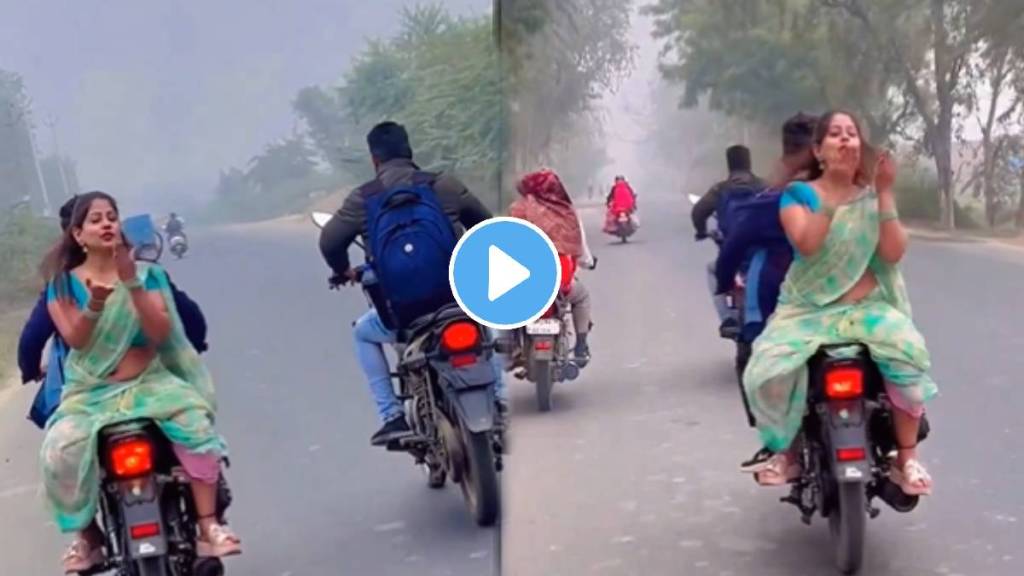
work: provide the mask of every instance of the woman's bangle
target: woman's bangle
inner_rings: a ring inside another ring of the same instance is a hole
[[[884,223],[888,221],[897,220],[900,218],[896,210],[886,210],[879,212],[879,217],[880,223]]]
[[[127,281],[122,282],[125,287],[129,290],[133,291],[142,288],[142,284],[138,278],[139,277],[134,277]]]

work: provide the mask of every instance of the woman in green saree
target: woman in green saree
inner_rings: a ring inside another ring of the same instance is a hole
[[[103,536],[95,522],[99,487],[97,453],[98,432],[107,425],[139,418],[151,418],[166,435],[191,481],[201,531],[197,549],[201,556],[225,556],[241,553],[240,540],[216,519],[216,485],[227,446],[214,429],[215,398],[211,378],[185,335],[173,303],[166,274],[157,265],[137,265],[123,239],[116,200],[99,191],[80,196],[74,208],[70,226],[42,266],[48,280],[48,307],[59,333],[71,349],[65,364],[65,383],[59,408],[49,420],[40,456],[47,499],[59,530],[79,534],[63,559],[66,573],[82,572],[104,561]]]
[[[753,354],[744,374],[744,386],[767,454],[773,455],[747,468],[764,485],[781,485],[800,475],[794,447],[807,404],[807,360],[826,344],[865,343],[885,380],[886,390],[894,406],[894,426],[898,451],[891,478],[908,495],[930,494],[933,481],[917,458],[918,430],[925,403],[938,392],[928,373],[931,361],[923,338],[913,324],[907,294],[898,266],[906,251],[907,235],[898,218],[893,190],[895,167],[888,155],[877,155],[861,138],[860,126],[852,115],[840,111],[823,115],[815,132],[814,159],[808,182],[794,182],[786,189],[780,203],[780,216],[784,230],[797,253],[784,282],[777,309],[753,347]]]

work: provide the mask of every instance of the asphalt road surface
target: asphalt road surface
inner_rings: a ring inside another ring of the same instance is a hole
[[[327,290],[327,273],[316,249],[316,229],[302,222],[195,236],[187,259],[166,263],[174,281],[201,304],[209,321],[211,350],[207,359],[218,384],[219,426],[231,446],[233,467],[227,473],[236,497],[229,516],[245,545],[245,555],[227,561],[228,574],[251,576],[326,576],[349,575],[486,576],[497,573],[497,529],[479,529],[472,521],[456,487],[434,492],[409,457],[371,447],[368,439],[377,426],[373,405],[353,358],[349,325],[365,308],[365,300],[356,289],[339,294]],[[24,417],[35,389],[8,389],[0,395],[0,574],[31,576],[60,573],[60,556],[67,540],[59,535],[45,513],[39,491],[37,456],[41,435]]]
[[[592,336],[593,362],[576,382],[556,386],[553,412],[538,414],[530,384],[513,385],[513,414],[506,482],[509,487],[503,536],[503,573],[518,576],[642,575],[647,576],[819,576],[833,573],[827,525],[818,517],[810,528],[801,523],[796,509],[777,501],[787,490],[760,488],[737,467],[758,446],[756,434],[747,428],[733,371],[731,343],[717,338],[717,324],[706,290],[704,266],[714,256],[713,246],[694,244],[685,199],[641,205],[642,228],[628,245],[615,245],[599,232],[600,213],[588,213],[590,241],[601,263],[596,271],[581,273],[593,296],[595,330]],[[1024,400],[1024,314],[1024,253],[1003,248],[915,240],[904,266],[917,322],[928,340],[941,395],[930,407],[934,432],[921,451],[936,480],[936,494],[909,515],[899,515],[882,505],[882,515],[868,524],[866,576],[962,575],[988,576],[1024,574],[1024,466],[1020,454]]]

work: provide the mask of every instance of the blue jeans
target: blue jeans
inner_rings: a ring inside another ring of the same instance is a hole
[[[385,423],[404,415],[403,406],[396,396],[390,374],[390,368],[383,348],[383,344],[393,344],[398,340],[395,332],[387,329],[382,323],[375,309],[369,309],[356,323],[353,330],[356,356],[370,386],[380,420]],[[503,361],[498,354],[492,354],[491,363],[495,370],[496,380],[495,392],[500,401],[506,402],[506,391],[503,378]]]
[[[731,309],[728,305],[727,296],[724,294],[716,294],[717,286],[716,263],[712,262],[707,266],[709,288],[711,293],[714,305],[720,322],[724,322],[725,320],[731,318],[738,321],[738,314],[736,310]]]

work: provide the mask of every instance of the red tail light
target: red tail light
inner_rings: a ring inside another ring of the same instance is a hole
[[[152,446],[149,441],[142,439],[132,439],[115,445],[110,452],[110,458],[113,474],[119,478],[129,478],[144,475],[152,471],[153,467]]]
[[[858,368],[838,368],[828,372],[825,377],[825,390],[827,398],[836,399],[850,399],[859,397],[863,395],[863,372]]]
[[[160,534],[160,527],[159,523],[146,523],[148,524],[143,524],[131,526],[130,531],[131,539],[136,540],[150,538]]]
[[[866,459],[866,453],[864,448],[845,448],[836,450],[836,457],[839,462],[845,462],[862,461]]]
[[[474,354],[462,354],[450,358],[450,362],[453,367],[459,368],[474,364],[477,360],[477,356]]]
[[[553,349],[553,341],[547,340],[540,340],[535,342],[534,346],[535,350],[542,351],[547,351]]]
[[[446,352],[451,353],[463,352],[477,347],[480,342],[480,332],[478,327],[474,324],[470,322],[455,322],[445,327],[441,336],[441,343]]]

